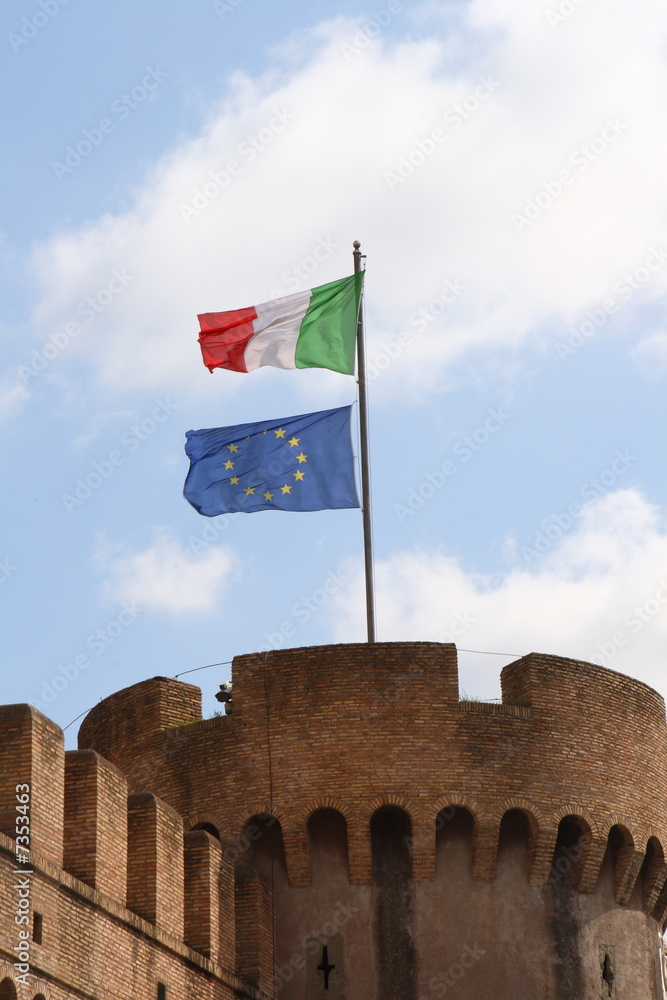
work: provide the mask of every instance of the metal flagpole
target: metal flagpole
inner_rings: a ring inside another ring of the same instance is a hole
[[[360,305],[357,330],[358,381],[359,393],[360,432],[362,503],[367,619],[367,641],[371,643],[375,642],[375,619],[374,596],[370,489],[367,406],[363,310]],[[360,242],[355,240],[353,244],[354,274],[361,272],[361,258]]]

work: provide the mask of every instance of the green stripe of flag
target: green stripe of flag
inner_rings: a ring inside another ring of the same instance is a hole
[[[295,364],[297,368],[320,367],[354,376],[357,325],[364,273],[360,273],[326,284],[312,290],[312,295],[309,306],[302,322],[295,352]]]

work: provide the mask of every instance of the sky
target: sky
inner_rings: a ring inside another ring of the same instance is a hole
[[[662,0],[508,0],[272,3],[267,0],[160,1],[7,0],[0,10],[5,141],[0,156],[0,428],[4,457],[0,575],[5,665],[0,682],[2,703],[30,702],[62,726],[74,747],[79,717],[111,692],[155,675],[182,677],[203,687],[205,718],[220,707],[213,697],[236,655],[260,650],[366,640],[360,510],[201,516],[183,499],[185,431],[287,417],[356,402],[356,379],[324,370],[206,371],[197,342],[197,313],[242,308],[350,275],[354,239],[366,254],[365,313],[378,640],[457,642],[462,693],[498,699],[501,666],[531,651],[577,658],[629,674],[667,694],[667,423],[665,419],[667,251],[667,8]]]

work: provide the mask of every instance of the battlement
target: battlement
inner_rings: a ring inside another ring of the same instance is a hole
[[[238,841],[248,815],[272,811],[280,818],[288,847],[289,867],[297,882],[308,882],[308,860],[299,844],[305,819],[323,802],[337,802],[349,825],[365,826],[376,803],[403,803],[416,827],[427,828],[446,802],[474,803],[480,823],[498,822],[509,801],[524,801],[540,826],[553,831],[563,810],[576,802],[590,827],[603,835],[613,817],[621,817],[637,845],[654,835],[667,845],[667,805],[654,789],[667,787],[667,726],[663,699],[645,684],[604,668],[564,658],[532,653],[506,666],[501,675],[503,702],[499,706],[459,701],[456,647],[446,643],[380,643],[313,647],[239,656],[233,661],[233,715],[201,721],[201,692],[195,687],[163,676],[149,679],[118,692],[96,705],[80,728],[80,750],[64,754],[61,730],[29,706],[0,707],[2,773],[34,787],[33,842],[36,850],[93,886],[124,899],[127,880],[127,844],[120,832],[127,828],[127,796],[149,791],[171,805],[189,826],[209,821],[223,840]],[[4,786],[0,798],[0,831],[12,834],[15,807],[11,783]],[[358,878],[370,878],[368,851],[352,863]],[[415,873],[428,877],[433,864],[424,858]]]
[[[116,766],[91,749],[64,752],[62,731],[28,705],[0,707],[2,761],[0,791],[0,867],[5,877],[0,884],[4,942],[18,941],[14,919],[20,894],[29,894],[30,910],[40,913],[51,948],[39,948],[42,936],[30,949],[31,967],[38,963],[43,978],[85,987],[88,995],[108,995],[106,980],[110,962],[120,961],[116,995],[154,994],[156,982],[171,983],[176,997],[196,995],[204,1000],[256,995],[253,987],[235,975],[234,864],[222,855],[219,841],[204,831],[185,832],[182,817],[168,804],[149,792],[131,794],[125,776]],[[53,949],[61,925],[70,929]],[[83,958],[80,941],[89,942]]]
[[[235,719],[244,712],[250,715],[265,699],[264,683],[268,684],[283,721],[289,718],[296,724],[315,710],[318,718],[334,717],[342,739],[344,726],[352,727],[357,716],[367,720],[388,704],[414,719],[446,713],[459,699],[457,658],[455,645],[422,642],[336,645],[283,650],[237,656],[232,667]],[[652,728],[653,734],[664,738],[666,731],[664,699],[650,687],[620,673],[581,661],[532,652],[506,666],[501,673],[503,706],[531,707],[543,717],[597,720],[601,732],[620,724],[624,727]],[[110,758],[131,746],[136,749],[158,732],[201,719],[201,693],[196,687],[167,678],[156,677],[119,691],[94,707],[82,724],[79,737],[80,746],[94,746]]]
[[[349,861],[352,879],[371,880],[368,820],[379,804],[399,804],[409,813],[415,837],[415,877],[431,878],[434,864],[432,826],[439,811],[452,803],[466,806],[493,842],[505,811],[520,802],[532,818],[533,827],[553,843],[561,817],[575,811],[602,842],[619,817],[638,848],[654,835],[667,845],[667,803],[655,794],[656,787],[667,787],[667,726],[663,699],[645,684],[604,668],[564,658],[532,653],[506,666],[501,673],[503,704],[493,706],[459,701],[456,647],[427,642],[335,645],[238,656],[233,663],[233,715],[186,724],[198,708],[194,687],[162,678],[143,682],[104,700],[92,710],[80,731],[80,745],[94,747],[124,770],[134,791],[150,787],[190,821],[211,822],[224,840],[237,843],[252,813],[272,812],[282,823],[289,874],[296,884],[307,884],[310,876],[303,830],[309,815],[324,803],[336,803],[356,844]],[[476,871],[482,878],[493,875],[495,851],[479,849]],[[128,713],[121,726],[117,714]]]
[[[79,747],[94,747],[111,759],[114,749],[130,743],[138,749],[142,740],[147,744],[155,732],[181,725],[201,718],[201,691],[197,687],[169,678],[158,676],[123,689],[104,699],[88,713],[79,730]]]
[[[612,873],[614,906],[637,906],[661,928],[667,919],[667,728],[663,698],[645,684],[598,666],[533,652],[502,669],[502,704],[459,701],[456,647],[438,643],[379,643],[323,646],[240,656],[233,661],[233,712],[202,721],[199,689],[162,676],[140,682],[98,703],[81,726],[78,751],[64,752],[61,730],[29,705],[0,707],[2,786],[0,790],[0,832],[11,837],[15,831],[15,786],[26,782],[31,788],[31,851],[106,900],[202,956],[219,977],[269,989],[272,889],[262,873],[261,854],[253,858],[255,832],[271,828],[272,874],[285,873],[282,894],[311,887],[318,864],[318,826],[325,815],[350,887],[364,891],[375,879],[374,823],[387,811],[399,817],[410,848],[410,878],[425,886],[435,880],[443,829],[454,816],[470,831],[470,872],[473,883],[494,883],[506,833],[520,815],[525,826],[527,877],[533,886],[547,887],[558,844],[571,843],[574,829],[581,845],[571,874],[579,893],[593,894],[606,865]]]

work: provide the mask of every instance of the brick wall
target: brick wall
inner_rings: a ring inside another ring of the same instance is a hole
[[[655,788],[667,788],[667,730],[662,699],[644,684],[608,670],[562,658],[532,654],[505,668],[502,677],[504,705],[459,703],[455,647],[431,643],[395,643],[307,648],[236,658],[233,665],[233,715],[152,733],[146,731],[158,712],[149,708],[141,734],[97,745],[131,778],[135,772],[192,825],[203,815],[214,816],[224,843],[237,843],[249,815],[270,811],[281,820],[290,879],[297,885],[309,882],[305,824],[313,810],[330,802],[347,817],[352,877],[370,882],[369,816],[382,805],[399,805],[410,814],[415,845],[413,864],[415,879],[432,878],[434,863],[433,825],[438,812],[451,801],[470,806],[476,820],[475,877],[492,878],[500,819],[508,807],[526,808],[536,832],[533,877],[544,878],[561,816],[571,812],[584,815],[599,843],[604,845],[609,828],[621,817],[637,850],[643,853],[651,834],[667,849],[667,797],[655,794]],[[114,696],[91,711],[81,741],[113,729]],[[135,686],[138,701],[164,697],[151,681]],[[177,734],[164,757],[157,752],[157,740],[166,743]],[[143,749],[151,739],[151,764],[148,770]],[[189,686],[184,685],[183,701],[190,704]]]
[[[24,780],[33,783],[34,847],[41,859],[33,904],[45,917],[45,944],[35,947],[36,967],[50,985],[49,1000],[82,988],[89,997],[155,996],[156,982],[171,980],[169,1000],[213,1000],[270,989],[273,965],[296,970],[280,998],[291,1000],[315,971],[300,964],[306,936],[324,920],[352,908],[356,914],[342,934],[347,975],[362,976],[365,996],[373,1000],[374,973],[364,956],[372,941],[374,885],[370,819],[385,806],[406,814],[412,875],[415,883],[415,925],[425,941],[442,907],[437,893],[453,891],[436,871],[438,819],[458,806],[470,816],[469,846],[458,912],[467,902],[490,935],[496,924],[482,916],[489,900],[500,915],[510,883],[498,855],[502,819],[510,810],[525,819],[526,927],[538,926],[550,898],[547,884],[562,817],[574,816],[587,841],[572,870],[574,891],[591,897],[590,919],[600,922],[622,956],[622,934],[627,930],[636,955],[645,956],[649,937],[667,918],[667,729],[662,698],[645,685],[612,671],[553,656],[530,654],[502,671],[503,705],[459,702],[455,647],[430,642],[318,647],[238,657],[233,664],[233,714],[201,721],[199,689],[167,678],[154,678],[112,695],[91,711],[80,731],[80,750],[64,755],[60,730],[27,705],[0,708],[0,829],[11,835],[15,817],[14,785]],[[311,888],[309,817],[319,809],[335,810],[347,840],[329,885]],[[280,851],[272,877],[264,873],[247,827],[268,814],[279,821]],[[4,878],[1,924],[4,942],[12,941],[11,886]],[[9,873],[9,842],[0,841],[0,859]],[[470,976],[480,989],[486,975],[482,962]],[[582,936],[591,958],[599,944]],[[512,893],[518,892],[520,865],[513,876]]]
[[[41,946],[31,942],[29,990],[19,986],[19,997],[33,997],[41,988],[49,1000],[70,1000],[74,996],[120,1000],[154,999],[157,995],[157,982],[166,983],[168,1000],[234,1000],[246,996],[260,998],[251,990],[247,990],[232,970],[223,968],[185,945],[182,939],[149,922],[35,854],[32,859],[31,896],[32,911],[43,913],[43,937]],[[0,981],[4,973],[14,981],[17,974],[12,949],[17,942],[17,926],[13,922],[16,903],[13,846],[9,839],[0,834]]]

